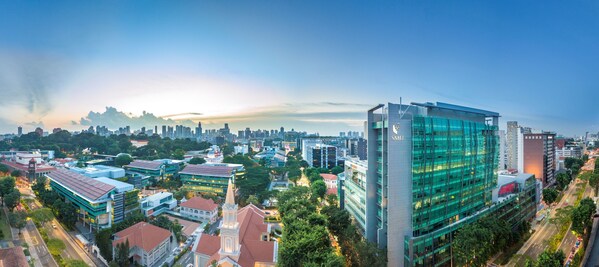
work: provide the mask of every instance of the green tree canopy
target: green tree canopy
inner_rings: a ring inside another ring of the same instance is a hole
[[[133,160],[133,158],[128,154],[119,154],[115,159],[115,165],[119,166],[120,167],[130,164]]]
[[[312,196],[314,197],[318,197],[323,200],[327,190],[327,187],[323,180],[318,180],[314,182],[313,182],[310,187],[311,188]]]
[[[192,158],[189,162],[189,164],[197,165],[199,164],[203,164],[207,161],[205,159],[197,157]]]
[[[4,197],[4,203],[7,208],[12,211],[20,202],[20,198],[21,196],[20,192],[15,188],[13,188],[11,192]]]
[[[542,196],[543,194],[543,200],[546,202],[544,203],[550,204],[556,201],[557,197],[558,197],[559,193],[557,190],[549,188],[545,188],[547,189],[543,189]]]

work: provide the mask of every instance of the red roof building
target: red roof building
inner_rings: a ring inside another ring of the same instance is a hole
[[[201,197],[194,197],[182,203],[181,202],[179,211],[182,216],[189,219],[199,221],[213,223],[215,222],[218,216],[218,205],[211,199],[205,199]]]
[[[13,247],[0,249],[0,267],[29,267],[29,264],[25,255],[22,247],[18,246]]]
[[[176,243],[173,235],[167,230],[145,222],[140,222],[115,234],[115,239],[113,242],[113,255],[115,255],[117,244],[128,242],[129,243],[130,253],[129,257],[134,259],[139,264],[143,266],[152,266],[167,256],[171,250],[172,244]]]
[[[238,206],[234,202],[234,191],[232,183],[230,181],[227,191],[226,203],[223,206],[223,219],[220,226],[220,236],[215,236],[204,234],[200,235],[193,247],[195,258],[194,266],[198,266],[202,267],[209,266],[215,262],[219,265],[224,266],[240,266],[244,267],[263,266],[275,266],[277,261],[278,245],[277,241],[269,240],[270,226],[264,223],[265,214],[262,210],[251,204],[243,208],[238,210]]]

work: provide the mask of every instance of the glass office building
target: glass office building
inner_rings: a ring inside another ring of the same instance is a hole
[[[448,265],[450,260],[450,235],[464,223],[473,220],[493,204],[492,191],[497,185],[498,139],[498,113],[442,103],[415,103],[403,105],[389,103],[368,110],[368,166],[366,186],[366,207],[366,218],[376,218],[376,223],[366,224],[365,235],[374,237],[380,247],[387,247],[389,266],[439,266]]]

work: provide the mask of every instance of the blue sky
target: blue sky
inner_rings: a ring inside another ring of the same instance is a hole
[[[110,120],[106,107],[113,107],[131,116],[140,116],[144,110],[158,116],[190,112],[204,114],[193,118],[215,127],[228,120],[232,128],[296,128],[327,134],[359,129],[369,106],[387,102],[398,102],[401,96],[407,102],[440,101],[496,111],[502,114],[502,125],[507,120],[517,120],[524,125],[569,135],[599,131],[599,114],[593,107],[599,97],[599,3],[591,1],[571,2],[544,1],[542,5],[534,1],[398,1],[380,2],[350,1],[262,1],[198,3],[194,1],[112,1],[97,3],[74,1],[2,1],[0,5],[0,132],[14,132],[18,124],[29,130],[38,125],[76,129]]]

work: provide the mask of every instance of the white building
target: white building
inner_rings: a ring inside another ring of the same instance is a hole
[[[83,168],[71,167],[70,170],[84,175],[88,177],[93,178],[105,177],[113,179],[121,178],[125,176],[125,170],[122,168],[108,166],[100,165],[91,165]]]
[[[149,196],[145,198],[140,201],[140,206],[142,211],[145,216],[157,216],[166,211],[166,210],[170,210],[174,209],[177,205],[177,200],[174,198],[172,193],[168,192],[160,192],[153,195]]]
[[[201,197],[194,197],[182,203],[178,206],[180,206],[179,213],[185,218],[193,220],[211,223],[214,223],[218,217],[218,205],[211,199],[205,199]]]
[[[240,154],[244,155],[248,153],[249,151],[249,147],[246,143],[245,145],[239,145],[234,147],[234,153],[236,154]]]
[[[308,152],[310,147],[313,147],[320,144],[323,144],[323,141],[320,139],[316,139],[308,138],[306,139],[301,139],[301,145],[302,159],[307,160],[305,161],[310,162]]]
[[[129,242],[129,258],[131,258],[138,264],[142,266],[158,266],[169,254],[169,253],[176,244],[176,240],[173,234],[167,230],[145,222],[140,222],[115,234],[115,239],[113,242],[113,258],[116,253],[116,248],[118,244]]]

